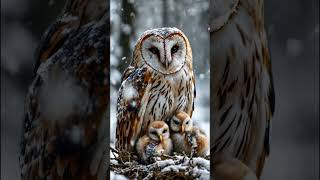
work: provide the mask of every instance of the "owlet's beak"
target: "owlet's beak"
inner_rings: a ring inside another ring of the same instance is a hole
[[[161,144],[163,141],[163,136],[161,134],[159,137]]]
[[[180,133],[184,133],[185,129],[185,126],[183,124],[180,130]]]

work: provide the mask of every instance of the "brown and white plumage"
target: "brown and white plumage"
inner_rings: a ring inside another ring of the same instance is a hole
[[[146,31],[137,42],[135,47],[131,64],[124,73],[121,86],[119,91],[117,107],[116,149],[132,151],[137,140],[141,135],[145,134],[150,123],[156,120],[166,121],[169,118],[177,111],[185,111],[192,117],[193,106],[195,95],[195,84],[192,66],[192,54],[190,45],[186,36],[179,30],[175,28],[162,28]]]
[[[163,121],[154,121],[149,125],[147,134],[139,138],[136,145],[136,149],[139,156],[143,161],[147,161],[151,158],[157,156],[165,154],[166,155],[170,155],[172,151],[172,142],[170,138],[170,134],[168,125]]]
[[[87,1],[83,0],[73,0],[67,2],[65,13],[49,29],[45,35],[39,52],[33,81],[27,93],[20,155],[21,179],[25,180],[50,179],[100,179],[106,177],[105,151],[108,147],[106,129],[108,123],[109,89],[108,79],[109,51],[109,27],[107,16],[94,18],[95,22],[88,24],[90,17],[83,14],[87,12],[86,7],[91,6],[95,3],[104,6],[100,15],[104,14],[107,7],[105,3],[99,4],[100,0]]]
[[[209,147],[209,143],[208,139],[204,133],[197,127],[193,126],[192,121],[192,120],[187,113],[180,111],[175,114],[170,121],[171,136],[174,146],[174,151],[176,152],[189,154],[193,153],[192,155],[200,156],[204,156],[208,154],[207,153]]]
[[[265,159],[269,153],[269,136],[271,120],[274,112],[274,93],[270,59],[264,21],[264,0],[215,0],[210,2],[211,21],[211,63],[212,81],[211,83],[213,91],[211,100],[213,117],[212,128],[213,135],[211,154],[213,158],[219,152],[229,151],[233,157],[240,160],[255,172],[259,178],[262,172]]]

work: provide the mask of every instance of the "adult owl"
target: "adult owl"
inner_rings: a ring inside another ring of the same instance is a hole
[[[108,136],[106,132],[109,122],[108,114],[109,104],[109,36],[109,25],[107,15],[107,3],[103,0],[68,0],[63,15],[56,20],[49,28],[43,38],[38,54],[34,77],[26,98],[26,102],[20,155],[21,179],[26,180],[53,179],[104,179],[106,175],[106,154],[108,147]],[[93,9],[95,13],[90,13]]]
[[[192,53],[190,44],[183,32],[176,28],[160,28],[146,31],[137,42],[135,46],[132,61],[130,65],[125,71],[122,79],[122,83],[119,92],[117,106],[116,148],[120,150],[133,151],[136,142],[139,137],[145,134],[150,123],[156,120],[166,121],[173,116],[176,111],[182,111],[187,112],[190,117],[192,116],[195,94],[195,81],[193,73],[192,60]]]
[[[211,82],[212,95],[211,100],[211,106],[213,114],[211,124],[213,137],[211,140],[211,154],[213,158],[220,153],[229,153],[232,157],[241,161],[255,172],[259,178],[261,175],[265,160],[269,153],[269,141],[271,121],[274,111],[275,97],[274,92],[270,58],[264,21],[264,0],[210,0],[210,12],[211,54],[211,72],[213,72]]]

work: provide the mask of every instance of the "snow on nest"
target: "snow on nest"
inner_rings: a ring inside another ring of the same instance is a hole
[[[110,179],[115,180],[127,180],[129,179],[124,176],[119,174],[117,174],[111,171],[110,174]]]

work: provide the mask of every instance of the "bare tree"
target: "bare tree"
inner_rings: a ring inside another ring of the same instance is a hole
[[[122,50],[122,61],[123,62],[119,63],[118,70],[122,73],[127,67],[130,62],[130,58],[132,53],[130,47],[130,43],[132,39],[132,38],[135,34],[134,21],[134,19],[136,15],[136,11],[134,7],[133,3],[128,0],[122,0],[121,16],[120,31],[120,38],[119,36],[120,43],[120,47]],[[117,87],[119,86],[118,84]]]
[[[162,3],[162,23],[163,27],[167,27],[168,25],[168,4],[167,0],[163,0]]]

